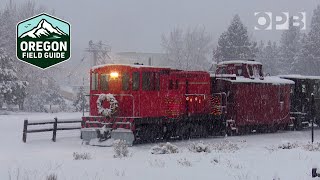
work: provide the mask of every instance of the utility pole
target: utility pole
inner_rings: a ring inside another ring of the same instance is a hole
[[[312,138],[311,136],[312,140],[312,145],[314,141],[314,128],[315,114],[315,102],[314,95],[315,94],[311,93],[311,99],[312,97],[311,102],[311,112],[312,120],[311,118],[312,124],[312,130],[311,134]]]
[[[108,54],[111,50],[111,46],[104,44],[100,41],[97,43],[95,43],[91,40],[90,39],[88,48],[85,49],[85,51],[91,53],[92,55],[92,61],[91,66],[95,66],[100,64],[104,64],[107,63],[106,59],[107,57],[110,61],[111,60],[110,56]]]

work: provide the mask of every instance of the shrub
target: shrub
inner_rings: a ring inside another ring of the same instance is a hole
[[[228,141],[222,141],[224,142],[214,144],[212,145],[212,149],[214,149],[216,151],[221,151],[234,152],[240,149],[238,145],[234,143],[232,143]]]
[[[73,155],[74,160],[90,160],[91,159],[91,155],[88,153],[82,153],[74,152]]]
[[[178,164],[182,166],[189,167],[193,166],[192,165],[190,161],[185,158],[180,158],[182,159],[177,160]]]
[[[203,143],[201,140],[199,143],[193,143],[188,146],[188,149],[192,152],[205,152],[210,153],[211,151],[208,145]]]
[[[178,147],[168,142],[166,143],[162,143],[158,145],[152,147],[151,149],[151,153],[154,154],[168,154],[177,153],[179,152]]]
[[[313,144],[309,142],[309,143],[304,146],[304,149],[308,151],[320,151],[320,143],[318,142],[317,142]]]
[[[296,143],[292,143],[288,142],[283,144],[282,144],[277,147],[280,149],[291,149],[299,147],[300,146]]]
[[[117,158],[127,157],[129,154],[128,146],[125,140],[122,140],[118,139],[120,140],[115,140],[113,144],[114,151],[115,153],[114,157]]]
[[[57,180],[57,175],[55,174],[51,174],[47,176],[46,179],[47,180]]]

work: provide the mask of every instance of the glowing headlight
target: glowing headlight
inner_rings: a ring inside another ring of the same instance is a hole
[[[111,72],[110,75],[111,78],[116,78],[120,75],[116,72]]]

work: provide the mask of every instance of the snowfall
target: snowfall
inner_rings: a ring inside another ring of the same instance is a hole
[[[128,157],[116,158],[113,147],[97,147],[83,144],[80,138],[80,130],[64,131],[58,131],[56,143],[51,141],[52,132],[34,133],[28,135],[26,144],[22,142],[22,136],[23,122],[26,118],[30,121],[43,121],[52,120],[55,116],[59,119],[81,119],[82,113],[26,113],[18,112],[0,116],[0,179],[31,180],[46,179],[50,174],[55,174],[58,180],[102,180],[106,179],[155,180],[171,179],[176,180],[210,179],[245,180],[298,180],[311,179],[311,168],[320,167],[320,145],[320,130],[315,129],[315,144],[310,146],[311,136],[311,129],[300,131],[289,131],[270,134],[255,134],[243,136],[223,137],[212,137],[204,139],[197,139],[169,142],[178,147],[178,153],[168,154],[152,154],[150,149],[160,143],[136,145],[128,148],[129,152]],[[190,150],[191,145],[201,142],[211,150],[198,153]],[[90,157],[82,160],[75,160],[73,154],[85,153]]]

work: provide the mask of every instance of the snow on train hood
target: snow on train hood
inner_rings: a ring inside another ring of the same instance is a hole
[[[262,79],[258,78],[250,79],[252,78],[246,78],[239,76],[234,77],[234,75],[232,79],[230,79],[228,78],[223,76],[217,75],[214,76],[218,79],[223,79],[230,82],[235,83],[264,83],[277,85],[282,84],[295,84],[294,81],[286,79],[283,79],[279,77],[275,76],[267,76]]]

